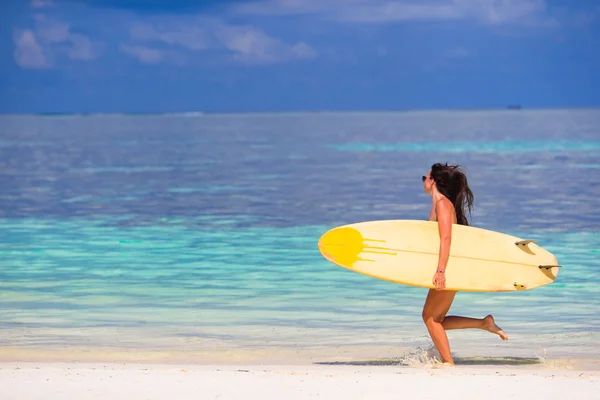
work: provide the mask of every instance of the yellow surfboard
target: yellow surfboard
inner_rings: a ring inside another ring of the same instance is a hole
[[[440,241],[437,222],[410,220],[383,220],[357,223],[334,228],[321,236],[318,245],[321,254],[330,262],[353,271],[387,281],[425,288],[434,288],[432,280],[437,267]],[[446,290],[485,292],[501,292],[533,289],[553,282],[557,277],[560,267],[555,256],[530,240],[526,240],[498,232],[462,225],[453,225],[450,255],[446,271]]]

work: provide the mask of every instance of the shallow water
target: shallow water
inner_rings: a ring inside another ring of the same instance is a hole
[[[435,161],[463,164],[477,200],[472,225],[531,239],[555,254],[563,267],[556,283],[534,290],[515,293],[459,293],[450,313],[481,317],[491,312],[511,339],[506,343],[483,331],[449,331],[453,352],[462,360],[515,360],[599,358],[600,324],[596,316],[600,302],[600,212],[597,199],[600,193],[600,110],[540,111],[268,114],[181,116],[0,116],[0,280],[1,336],[4,349],[50,352],[68,349],[109,349],[117,353],[174,351],[197,356],[197,361],[280,358],[291,363],[306,359],[315,362],[356,362],[413,359],[431,344],[420,316],[425,290],[372,279],[334,266],[321,257],[315,244],[322,233],[341,224],[378,219],[427,219],[430,202],[419,179]]]

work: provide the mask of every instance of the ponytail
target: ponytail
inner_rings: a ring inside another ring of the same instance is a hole
[[[456,213],[457,223],[461,225],[470,225],[466,214],[471,215],[473,208],[474,196],[468,184],[467,177],[460,169],[459,165],[452,166],[452,165],[436,163],[431,168],[431,176],[434,180],[438,191],[449,199],[453,203]]]

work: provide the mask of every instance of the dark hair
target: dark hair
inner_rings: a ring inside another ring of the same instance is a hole
[[[471,214],[473,208],[474,196],[468,185],[467,177],[460,169],[459,165],[452,165],[437,163],[431,166],[431,177],[435,182],[438,191],[449,199],[453,203],[456,213],[457,223],[463,225],[470,225],[466,216],[466,210]]]

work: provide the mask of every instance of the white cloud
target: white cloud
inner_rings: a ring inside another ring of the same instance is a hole
[[[33,16],[36,28],[22,31],[14,37],[15,49],[15,60],[22,68],[47,68],[52,66],[60,55],[72,60],[85,61],[92,61],[98,58],[103,49],[103,45],[93,41],[88,37],[82,34],[72,32],[69,24],[59,20],[50,18],[42,14],[37,14]]]
[[[49,19],[46,15],[40,14],[36,14],[34,17],[37,34],[45,41],[49,43],[61,43],[69,40],[70,30],[69,24],[57,20]]]
[[[14,54],[15,60],[20,67],[27,68],[33,68],[37,69],[42,68],[49,68],[51,64],[38,41],[35,33],[30,30],[23,30],[25,31],[15,32],[14,37],[15,49]]]
[[[336,18],[344,21],[361,22],[387,22],[417,20],[441,20],[458,19],[463,18],[461,11],[452,5],[442,4],[401,3],[391,3],[388,2],[377,5],[357,5],[352,8],[342,9],[336,12]]]
[[[152,48],[144,46],[134,45],[121,45],[121,51],[132,56],[136,58],[141,62],[147,64],[155,64],[159,62],[164,58],[164,54],[159,50]]]
[[[53,4],[51,0],[31,0],[30,5],[33,8],[43,8],[51,6]]]
[[[159,41],[169,45],[178,45],[193,50],[204,50],[208,47],[207,42],[207,38],[208,34],[201,28],[194,26],[187,26],[175,23],[170,26],[164,27],[155,27],[149,24],[137,23],[131,29],[131,36],[133,40],[150,41]]]
[[[315,50],[304,42],[300,42],[290,47],[293,58],[306,59],[314,58],[317,54]]]
[[[314,14],[329,13],[337,8],[344,7],[360,6],[369,1],[365,0],[282,0],[262,0],[254,2],[243,2],[233,5],[232,9],[237,12],[244,14],[267,15],[283,15],[306,14]],[[378,0],[372,0],[373,4]]]
[[[100,49],[100,47],[95,44],[86,36],[79,34],[70,34],[69,38],[70,46],[67,51],[68,57],[73,60],[88,61],[92,61],[98,58]]]
[[[469,56],[469,52],[463,47],[457,47],[444,53],[444,57],[449,58],[455,59],[464,58]]]
[[[464,10],[465,15],[473,17],[488,24],[495,25],[514,22],[526,24],[544,17],[546,10],[546,0],[453,0],[454,4]]]
[[[240,61],[252,63],[265,63],[280,62],[295,59],[306,59],[314,57],[317,53],[309,46],[303,42],[292,45],[287,44],[276,38],[271,37],[259,29],[251,26],[221,26],[216,32],[216,36],[222,45],[227,49],[234,53],[234,58]]]
[[[213,19],[199,18],[182,18],[164,17],[151,23],[137,23],[130,30],[131,42],[123,45],[127,49],[126,53],[137,58],[142,62],[149,63],[164,61],[180,61],[184,59],[182,50],[188,50],[194,52],[216,51],[229,53],[235,61],[247,63],[271,63],[288,61],[298,59],[308,59],[316,56],[315,50],[305,43],[301,41],[294,44],[289,44],[267,34],[263,31],[253,26],[247,25],[229,25]]]
[[[235,12],[243,14],[264,15],[283,15],[300,14],[309,15],[314,14],[323,15],[331,19],[341,21],[370,23],[421,20],[473,20],[490,25],[517,23],[531,24],[532,21],[538,24],[549,19],[547,12],[545,0],[399,0],[395,1],[385,0],[264,0],[256,2],[246,2],[233,5],[231,9]]]

